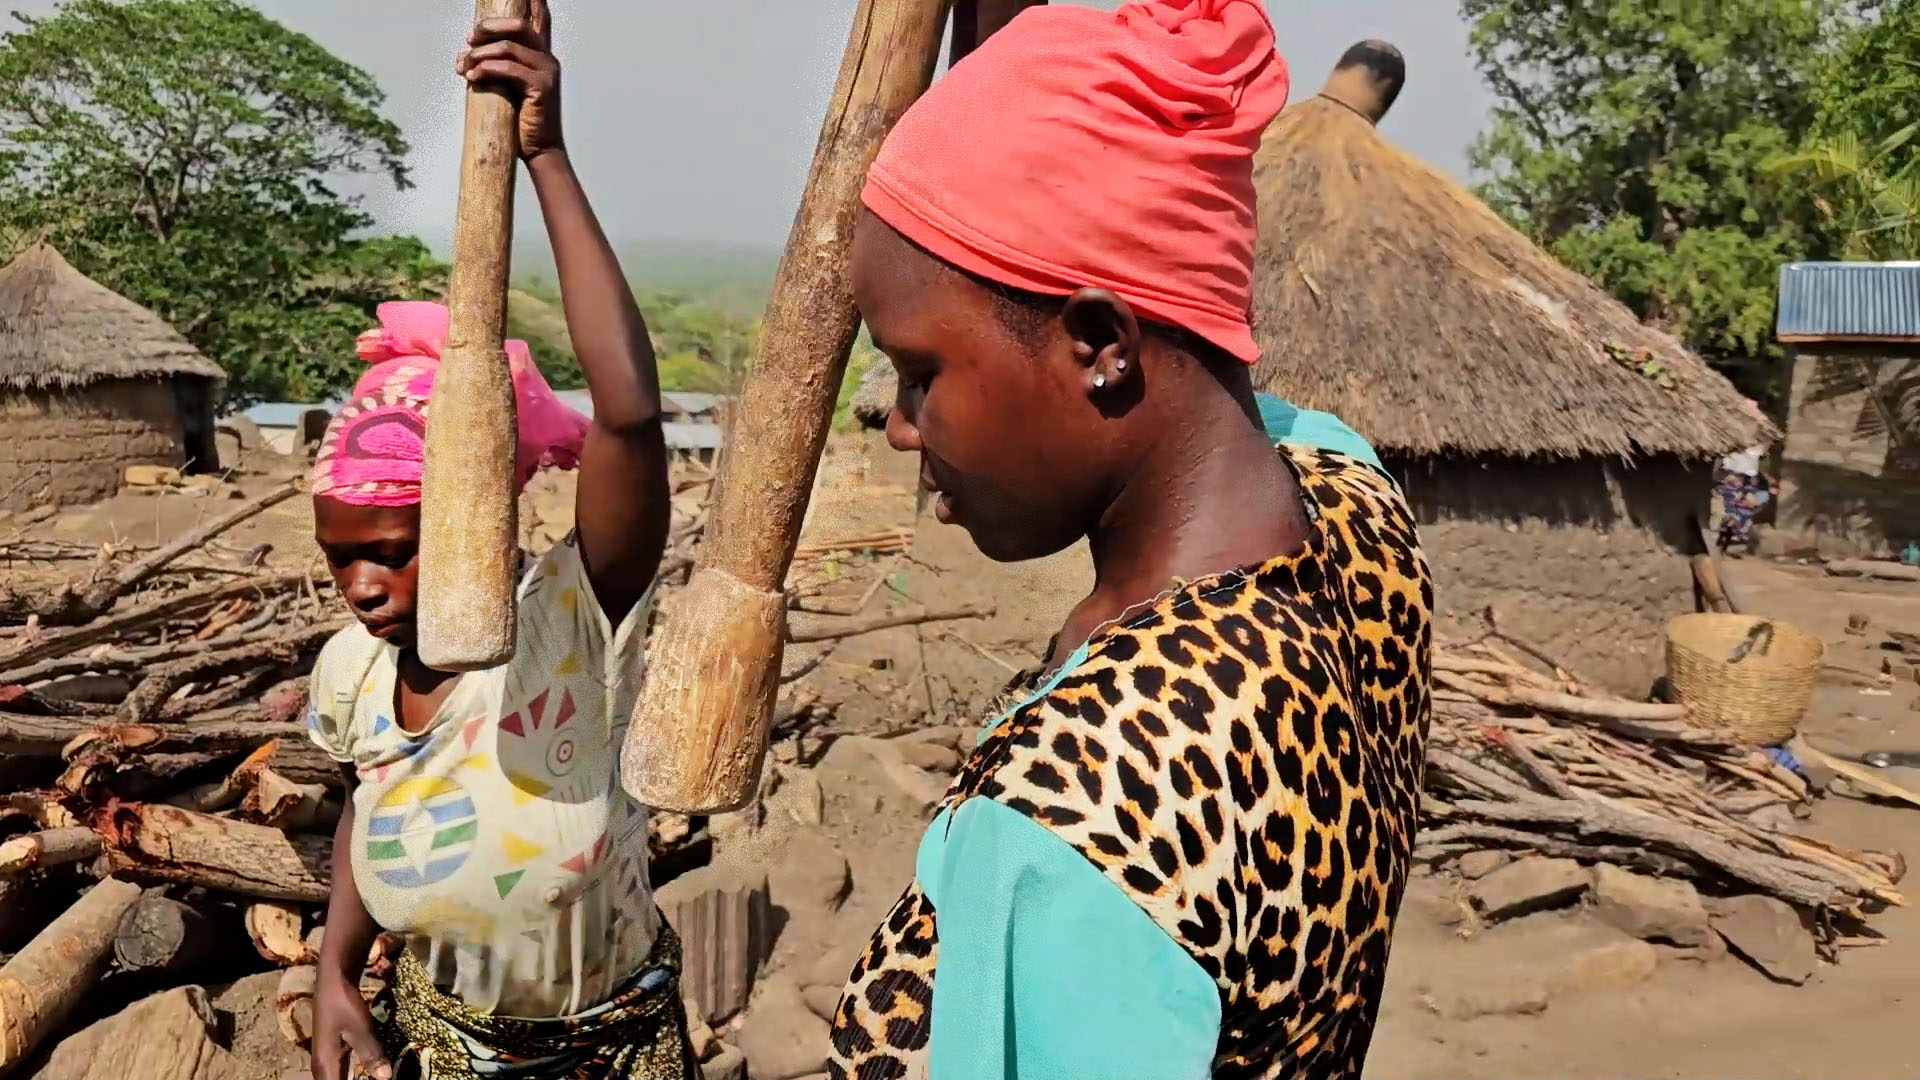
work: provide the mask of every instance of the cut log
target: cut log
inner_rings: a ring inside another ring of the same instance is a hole
[[[184,808],[206,813],[213,813],[230,808],[252,791],[267,761],[271,759],[280,746],[278,740],[269,740],[249,755],[220,781],[207,790],[195,792],[189,801],[182,804]]]
[[[97,982],[107,963],[121,915],[142,896],[138,885],[110,879],[100,882],[0,969],[0,1076],[5,1076],[25,1059],[45,1037],[60,1026],[83,995]]]
[[[164,724],[99,725],[96,718],[26,716],[0,712],[0,753],[75,759],[85,752],[136,751],[143,754],[251,752],[270,739],[304,738],[306,728],[296,721],[275,722],[263,719],[257,706],[238,706]]]
[[[664,886],[657,895],[659,906],[682,940],[681,991],[701,1015],[690,1019],[719,1023],[745,1008],[758,969],[770,945],[770,901],[766,872],[711,864],[691,871]]]
[[[148,804],[121,804],[98,814],[95,824],[106,843],[105,857],[108,867],[126,877],[163,883],[196,885],[256,898],[315,903],[325,901],[329,896],[331,837],[290,835],[273,828],[234,821],[172,807]]]
[[[282,975],[274,1005],[276,1019],[283,1035],[291,1045],[304,1048],[309,1046],[313,1037],[314,1017],[314,998],[317,991],[317,968],[311,964],[289,968]]]
[[[242,820],[281,829],[311,830],[321,825],[327,810],[327,789],[321,783],[297,784],[281,776],[271,768],[262,768],[240,804],[238,815]]]
[[[13,838],[0,844],[0,877],[17,875],[31,871],[90,859],[100,854],[102,847],[100,838],[93,829],[85,827],[69,827],[47,830]]]
[[[650,651],[649,675],[634,710],[621,761],[622,783],[643,804],[684,814],[719,812],[743,806],[758,787],[781,669],[784,587],[859,320],[845,272],[866,171],[892,125],[928,86],[938,59],[948,0],[860,0],[801,200],[772,288],[756,356],[737,401],[741,420],[731,431],[717,481],[717,499],[697,568]]]
[[[263,901],[249,906],[245,914],[245,925],[256,949],[263,958],[281,967],[316,963],[317,948],[310,948],[307,938],[303,934],[303,916],[300,908],[286,903]]]
[[[208,959],[218,947],[218,936],[211,921],[198,910],[160,894],[148,893],[122,915],[115,933],[113,945],[115,957],[122,967],[132,970],[144,970],[162,974],[178,974],[194,963]]]

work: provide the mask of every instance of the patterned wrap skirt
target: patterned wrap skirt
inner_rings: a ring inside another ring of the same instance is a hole
[[[647,961],[603,1004],[576,1015],[552,1018],[514,1018],[481,1013],[438,988],[418,959],[403,949],[387,989],[372,1004],[377,1033],[400,1078],[416,1076],[426,1080],[695,1080],[700,1073],[691,1055],[679,982],[682,943],[663,917],[661,930]]]

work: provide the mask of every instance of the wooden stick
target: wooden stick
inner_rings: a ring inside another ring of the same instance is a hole
[[[316,650],[347,624],[343,620],[312,625],[269,640],[222,650],[205,651],[153,668],[123,703],[120,714],[125,721],[136,723],[155,718],[175,691],[190,682],[200,682],[248,672],[265,665],[289,663]]]
[[[865,173],[891,125],[928,86],[937,60],[948,0],[860,0],[803,196],[771,293],[756,361],[743,386],[736,425],[721,464],[714,510],[699,567],[672,603],[668,621],[650,649],[649,670],[622,753],[622,783],[641,803],[671,811],[703,814],[736,809],[752,797],[761,771],[781,666],[784,614],[783,588],[858,322],[846,271]]]
[[[103,974],[121,915],[142,896],[138,885],[111,879],[99,883],[0,969],[0,1077],[21,1064],[41,1040],[61,1026],[72,1009]]]
[[[79,655],[55,657],[11,669],[5,676],[9,681],[20,684],[84,673],[111,673],[141,669],[153,664],[201,653],[208,649],[270,639],[281,632],[271,627],[281,611],[277,601],[269,601],[260,611],[240,624],[231,626],[215,637],[204,641],[185,638],[156,645],[129,649],[90,650]]]
[[[516,641],[515,561],[517,552],[516,419],[510,368],[503,348],[517,150],[516,105],[494,87],[469,84],[448,301],[450,317],[447,343],[434,383],[431,422],[427,427],[422,484],[417,626],[419,659],[439,671],[468,671],[497,666],[512,657]],[[475,0],[475,19],[527,16],[528,0]]]
[[[786,638],[787,643],[808,643],[840,639],[893,628],[948,621],[989,618],[996,612],[992,605],[973,605],[961,608],[888,614],[856,619],[842,619],[806,628],[789,627]]]
[[[293,721],[277,722],[263,720],[256,706],[239,706],[184,720],[154,725],[97,725],[83,718],[39,717],[0,713],[0,753],[47,757],[62,756],[72,759],[85,753],[103,750],[132,750],[152,754],[250,751],[272,738],[298,738],[304,736],[304,725]]]
[[[299,483],[289,481],[241,505],[226,515],[187,533],[144,558],[111,580],[88,590],[84,596],[85,621],[105,612],[122,596],[183,555],[203,546],[212,539],[290,498],[301,490]]]
[[[302,582],[314,580],[311,575],[302,573],[252,577],[219,583],[186,592],[157,603],[106,617],[62,633],[51,635],[0,659],[0,683],[17,682],[19,669],[50,657],[59,657],[109,640],[121,634],[139,630],[226,602],[237,597],[262,595],[299,587]]]

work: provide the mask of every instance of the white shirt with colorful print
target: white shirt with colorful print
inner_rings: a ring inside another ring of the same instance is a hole
[[[440,985],[477,1009],[508,1016],[547,1017],[574,1014],[604,1002],[648,956],[659,928],[647,872],[647,812],[618,786],[618,754],[643,671],[644,623],[651,594],[614,630],[593,595],[577,545],[571,536],[535,563],[520,585],[517,652],[505,666],[461,675],[422,734],[407,735],[396,720],[397,650],[354,625],[329,640],[313,670],[309,726],[314,742],[358,773],[350,859],[355,881],[369,914],[383,929],[401,934]]]

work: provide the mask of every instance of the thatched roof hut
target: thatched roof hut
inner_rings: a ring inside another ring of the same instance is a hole
[[[223,372],[162,319],[81,274],[49,245],[39,243],[0,270],[0,422],[5,422],[9,438],[0,441],[0,506],[16,508],[48,502],[82,502],[112,494],[128,464],[214,467],[212,410]]]
[[[1414,455],[1473,454],[1635,457],[1660,453],[1710,459],[1754,444],[1771,430],[1761,410],[1673,338],[1640,322],[1628,308],[1528,240],[1461,185],[1382,138],[1375,128],[1404,80],[1404,63],[1390,45],[1366,42],[1350,51],[1321,94],[1286,109],[1269,129],[1255,163],[1261,222],[1255,276],[1256,335],[1263,350],[1256,381],[1303,407],[1334,412],[1382,448]]]
[[[41,243],[29,249],[0,270],[0,387],[9,390],[73,388],[109,379],[148,379],[187,375],[221,381],[224,372],[157,315],[91,280],[68,263],[51,245]]]

